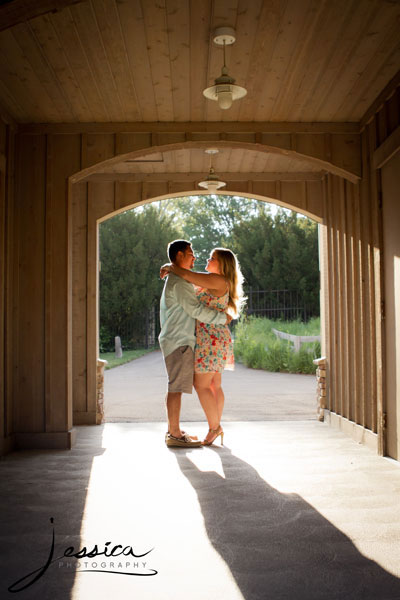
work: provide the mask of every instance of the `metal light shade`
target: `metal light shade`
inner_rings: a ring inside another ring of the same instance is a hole
[[[215,173],[213,168],[211,166],[207,179],[203,181],[198,183],[198,186],[207,189],[210,193],[215,194],[217,190],[225,186],[227,184],[219,180],[217,175]]]
[[[214,43],[223,47],[223,64],[220,76],[216,79],[214,85],[203,90],[203,95],[208,99],[218,102],[219,107],[224,110],[229,109],[232,105],[233,101],[244,97],[247,93],[246,89],[235,84],[235,79],[229,75],[226,65],[226,60],[225,51],[226,45],[232,45],[236,39],[236,34],[234,28],[224,26],[216,29],[213,36]]]
[[[235,79],[228,74],[225,64],[222,68],[221,76],[215,80],[215,85],[205,89],[202,94],[207,98],[211,100],[217,101],[220,108],[225,110],[230,108],[234,100],[244,97],[247,93],[246,89],[235,84]]]

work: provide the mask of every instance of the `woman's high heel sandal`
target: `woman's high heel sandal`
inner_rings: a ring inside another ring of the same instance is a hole
[[[224,434],[223,430],[221,426],[220,426],[216,429],[209,429],[208,433],[212,433],[214,435],[213,436],[210,441],[205,439],[202,443],[205,446],[209,446],[213,444],[216,439],[220,436],[221,436],[221,446],[223,446],[223,440]]]

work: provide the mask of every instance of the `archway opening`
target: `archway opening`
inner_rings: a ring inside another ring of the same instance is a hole
[[[99,376],[96,370],[97,350],[99,346],[98,317],[98,227],[101,222],[128,209],[146,204],[179,196],[199,195],[199,190],[193,186],[206,175],[203,163],[197,163],[196,144],[181,143],[176,150],[171,149],[171,145],[165,146],[166,153],[160,158],[151,154],[149,148],[128,153],[119,157],[119,163],[116,157],[99,162],[70,178],[70,191],[73,219],[72,261],[73,265],[72,330],[73,355],[72,376],[74,423],[79,424],[98,422],[97,408]],[[222,159],[231,170],[226,172],[227,188],[221,195],[239,196],[273,203],[296,211],[314,219],[318,223],[324,223],[324,213],[326,186],[324,165],[312,158],[308,165],[306,156],[283,152],[278,148],[272,158],[278,160],[269,164],[270,157],[264,148],[259,154],[257,144],[231,143],[232,153]],[[180,153],[191,152],[178,173],[177,166],[182,157]],[[241,161],[237,174],[229,163],[230,158]],[[197,149],[204,156],[204,148],[211,143],[201,142]],[[326,337],[325,325],[322,319],[323,344]],[[220,147],[229,148],[228,142],[217,142]],[[134,172],[125,172],[133,166]],[[262,153],[262,163],[258,162]],[[243,155],[240,160],[240,147]]]
[[[293,340],[283,340],[275,335],[277,327],[283,333],[300,336],[320,334],[319,320],[307,325],[300,323],[319,313],[319,280],[317,224],[270,201],[226,193],[218,197],[204,194],[156,199],[132,210],[118,211],[99,220],[100,291],[99,336],[100,350],[113,350],[115,333],[121,338],[124,355],[119,362],[124,362],[145,347],[158,350],[158,301],[163,285],[158,279],[158,268],[166,259],[166,242],[177,237],[191,239],[197,258],[195,270],[203,270],[209,250],[216,246],[232,246],[244,268],[246,287],[248,320],[234,325],[237,334],[237,368],[234,374],[226,373],[228,406],[227,419],[232,420],[247,420],[240,397],[247,391],[248,420],[287,420],[316,419],[315,376],[283,375],[279,372],[305,373],[316,372],[312,364],[316,344],[307,344],[295,352],[291,351]],[[158,357],[152,356],[105,374],[105,421],[164,421],[165,371],[158,351]],[[185,421],[202,421],[201,409],[194,391],[191,396],[184,398],[182,414]],[[120,315],[110,314],[123,296],[129,306],[128,317],[119,329],[116,325]],[[310,256],[314,257],[314,274],[308,278],[318,288],[311,304],[308,284],[303,281],[312,270]],[[172,232],[165,225],[168,216],[180,227]],[[301,258],[302,245],[314,246],[308,257]],[[154,249],[154,236],[161,240],[165,237],[161,250]],[[114,363],[113,353],[99,356]],[[134,288],[136,284],[145,286],[142,295]],[[164,219],[164,229],[159,220],[160,213]],[[251,349],[257,344],[257,357]],[[308,292],[308,306],[304,305]]]

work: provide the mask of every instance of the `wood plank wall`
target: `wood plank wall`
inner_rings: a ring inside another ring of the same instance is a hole
[[[0,119],[0,456],[12,449],[14,442],[12,434],[12,374],[13,368],[11,348],[11,327],[13,306],[12,301],[12,293],[14,272],[13,255],[13,218],[14,204],[13,200],[14,183],[13,179],[14,167],[14,152],[15,130],[13,125],[7,124]]]
[[[372,368],[370,380],[371,386],[376,389],[377,414],[376,416],[379,446],[378,450],[380,454],[386,454],[386,429],[391,426],[392,439],[400,436],[393,413],[391,420],[387,419],[387,391],[385,383],[385,361],[386,349],[385,328],[392,326],[390,322],[386,323],[385,316],[384,254],[385,248],[385,241],[383,235],[382,192],[381,171],[378,165],[374,164],[374,155],[387,145],[396,133],[399,134],[400,122],[400,89],[398,85],[386,100],[382,102],[373,118],[366,122],[361,135],[362,158],[363,164],[363,176],[361,184],[361,195],[363,204],[370,207],[370,234],[371,244],[369,250],[369,273],[371,282],[370,286],[369,307],[371,318],[370,330],[371,334],[371,360]],[[393,226],[397,236],[400,228],[400,224],[394,222]],[[399,148],[397,140],[397,152]],[[400,173],[398,184],[400,185]],[[396,406],[397,412],[400,407]]]
[[[49,442],[54,447],[68,447],[71,443],[72,413],[71,407],[72,393],[69,374],[71,361],[67,359],[71,342],[68,330],[71,317],[68,299],[69,272],[72,266],[69,258],[70,214],[68,207],[68,175],[80,167],[80,136],[51,136],[35,135],[21,137],[17,145],[16,162],[16,199],[14,212],[15,238],[14,246],[16,279],[13,290],[13,301],[15,308],[12,325],[13,387],[13,427],[17,446],[47,446]]]
[[[70,175],[116,155],[117,147],[132,151],[143,144],[143,135],[88,133],[42,133],[38,131],[16,134],[15,169],[15,201],[5,208],[3,176],[0,224],[3,230],[8,218],[9,236],[2,236],[1,259],[1,308],[4,315],[4,302],[8,302],[6,335],[1,327],[1,349],[7,360],[1,360],[3,372],[1,394],[4,408],[4,390],[7,389],[7,410],[2,410],[8,420],[8,431],[13,432],[17,447],[35,447],[39,446],[68,447],[72,444],[73,403],[78,422],[95,422],[94,386],[97,330],[88,324],[96,313],[97,273],[87,268],[87,253],[95,247],[97,236],[96,219],[124,206],[158,195],[187,189],[187,182],[131,182],[124,190],[124,183],[74,183],[74,194],[68,195]],[[298,206],[311,213],[323,214],[319,191],[320,181],[313,180],[308,182],[254,182],[255,193],[266,193],[273,188],[276,195],[292,203],[297,198]],[[237,191],[249,191],[253,182],[240,182]],[[4,266],[5,242],[9,244],[6,270]],[[4,151],[6,135],[3,127],[2,136]],[[4,354],[5,338],[8,345]],[[296,185],[301,187],[296,195]]]
[[[400,125],[400,89],[397,88],[371,119],[364,124],[361,136],[363,175],[359,185],[354,185],[333,175],[327,175],[324,182],[326,209],[325,231],[323,235],[323,254],[326,253],[323,286],[325,293],[326,334],[328,341],[326,351],[329,369],[327,407],[331,413],[328,418],[357,438],[371,444],[381,454],[385,454],[386,408],[384,366],[385,352],[384,285],[383,261],[382,206],[380,172],[373,164],[374,153]],[[351,424],[361,425],[362,431]],[[344,419],[335,419],[336,414]]]
[[[95,267],[97,220],[113,212],[155,196],[178,192],[188,186],[188,182],[151,181],[111,182],[78,181],[72,185],[73,193],[68,194],[68,176],[115,156],[118,147],[132,152],[132,144],[143,145],[143,141],[129,133],[129,141],[123,133],[79,133],[75,129],[73,133],[19,133],[16,137],[15,200],[5,212],[3,190],[1,196],[0,227],[4,230],[5,219],[16,243],[6,256],[8,268],[4,269],[5,242],[0,245],[1,303],[8,305],[6,337],[0,327],[0,347],[4,357],[4,343],[8,344],[4,379],[8,397],[7,411],[4,407],[4,384],[0,389],[3,400],[2,420],[6,412],[9,433],[14,432],[19,445],[29,447],[50,443],[64,447],[71,445],[71,395],[73,400],[75,423],[94,422],[95,408],[94,380],[95,376],[96,331],[95,327],[97,276]],[[378,117],[366,126],[362,135],[363,163],[363,178],[360,184],[354,184],[335,175],[327,175],[323,182],[264,181],[238,182],[235,191],[273,197],[325,220],[321,226],[321,264],[325,265],[324,295],[326,350],[329,361],[329,407],[331,411],[377,435],[380,430],[380,412],[383,401],[382,364],[382,336],[380,315],[381,279],[379,185],[371,161],[372,152],[390,133],[396,111],[386,107],[387,118]],[[337,162],[349,161],[356,166],[354,155],[341,157],[339,148],[328,143],[329,153],[334,151]],[[293,141],[303,150],[303,137]],[[352,148],[357,147],[352,133]]]
[[[377,423],[377,400],[378,396],[376,347],[375,306],[376,299],[374,266],[371,262],[372,244],[373,212],[369,202],[361,193],[361,186],[352,184],[331,174],[325,177],[325,192],[327,216],[325,224],[326,230],[325,240],[327,259],[327,269],[323,275],[326,280],[323,287],[327,289],[326,300],[326,328],[327,332],[328,384],[327,409],[349,421],[359,425],[374,434],[378,434]],[[374,438],[370,435],[372,444]]]
[[[0,445],[4,447],[4,439],[6,435],[5,386],[5,320],[2,316],[5,315],[6,295],[6,217],[7,212],[6,207],[6,175],[7,153],[7,125],[0,120],[0,314],[2,317],[0,320]]]

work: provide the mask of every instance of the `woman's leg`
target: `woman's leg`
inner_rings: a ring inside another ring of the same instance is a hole
[[[224,405],[224,394],[223,390],[221,386],[222,380],[222,374],[218,372],[215,373],[211,383],[211,388],[214,395],[216,401],[218,414],[218,418],[219,422],[221,421]]]
[[[211,385],[214,377],[217,373],[194,373],[194,386],[198,395],[201,404],[206,416],[210,429],[218,429],[219,424],[218,406]]]

